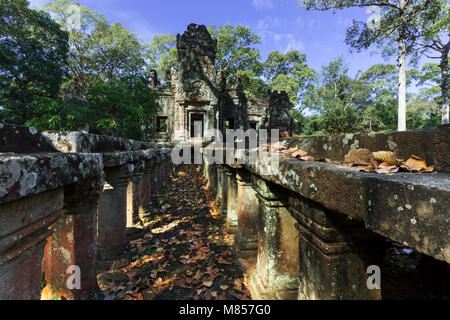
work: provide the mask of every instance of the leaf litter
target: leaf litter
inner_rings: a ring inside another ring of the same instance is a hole
[[[197,166],[181,166],[161,194],[158,205],[149,220],[145,222],[146,232],[140,239],[131,239],[130,244],[133,257],[131,264],[117,271],[119,275],[114,283],[99,283],[107,300],[251,300],[249,291],[245,285],[243,272],[228,243],[231,236],[225,230],[224,217],[218,212],[219,205],[208,190]]]
[[[282,158],[287,159],[293,158],[303,161],[314,161],[339,164],[343,167],[352,167],[362,172],[385,174],[389,175],[401,172],[420,173],[438,173],[434,170],[434,166],[428,166],[425,160],[417,156],[413,155],[406,161],[396,158],[392,151],[380,151],[371,153],[366,149],[360,149],[352,150],[346,157],[345,161],[333,161],[327,158],[319,159],[309,155],[306,151],[302,150],[297,146],[290,148],[288,146],[288,142],[285,140],[272,145],[268,144],[259,149],[283,154]]]

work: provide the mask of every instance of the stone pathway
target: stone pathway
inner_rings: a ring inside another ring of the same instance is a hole
[[[243,272],[231,248],[233,237],[227,233],[224,227],[224,218],[219,214],[213,197],[206,188],[200,173],[200,168],[195,166],[181,166],[160,195],[151,218],[145,221],[145,230],[141,238],[130,241],[132,258],[130,264],[123,268],[102,273],[98,277],[100,287],[107,299],[140,300],[164,300],[168,299],[203,300],[249,300],[250,295],[246,287]]]

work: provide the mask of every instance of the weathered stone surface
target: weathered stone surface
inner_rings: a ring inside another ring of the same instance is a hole
[[[56,222],[54,226],[55,232],[47,240],[44,258],[43,267],[46,283],[41,296],[42,300],[52,300],[55,296],[69,300],[84,300],[101,299],[102,295],[96,281],[97,259],[97,205],[100,193],[103,188],[103,178],[82,181],[64,188],[64,216]],[[68,271],[75,272],[79,271],[80,281],[80,288],[69,288],[67,284],[71,275]],[[70,270],[70,266],[77,266],[79,270]]]
[[[16,153],[18,154],[44,152],[59,152],[52,145],[51,141],[34,128],[25,126],[4,124],[0,122],[0,153]]]
[[[437,165],[442,168],[448,167],[450,162],[448,156],[450,148],[450,124],[433,129],[399,132],[359,134],[333,135],[329,136],[307,137],[290,141],[289,145],[298,147],[317,159],[323,159],[327,158],[336,161],[344,161],[346,156],[353,150],[362,149],[366,149],[370,152],[385,151],[392,151],[397,158],[407,160],[411,155],[415,155],[426,160],[428,165]]]
[[[381,298],[381,290],[377,289],[370,290],[367,286],[367,268],[372,265],[381,266],[382,250],[375,250],[379,248],[383,249],[383,238],[365,229],[363,225],[354,221],[349,221],[346,216],[333,212],[326,211],[323,207],[297,195],[291,194],[289,198],[289,211],[298,222],[295,227],[299,230],[299,284],[298,299],[303,300],[331,300],[367,299],[372,300]]]
[[[235,239],[235,247],[241,256],[256,256],[258,244],[258,231],[259,205],[255,190],[253,189],[251,181],[251,175],[247,170],[239,169],[237,174],[238,194],[237,217],[238,215],[237,224],[237,231]]]
[[[42,133],[42,134],[50,139],[57,150],[68,153],[72,152],[89,153],[110,153],[124,151],[134,151],[148,149],[157,148],[157,145],[147,142],[138,141],[108,136],[98,135],[81,132],[69,132],[47,131]]]
[[[98,215],[98,246],[99,260],[106,261],[123,256],[128,248],[126,235],[127,219],[127,188],[134,171],[134,164],[129,164],[125,166],[116,167],[105,170],[105,186],[99,202]]]
[[[273,175],[265,176],[266,179],[322,205],[329,210],[339,212],[365,223],[366,228],[438,259],[450,262],[449,250],[450,246],[450,219],[448,215],[448,209],[450,205],[450,175],[446,173],[428,174],[399,173],[391,176],[359,172],[355,169],[340,166],[333,164],[314,162],[304,162],[296,160],[281,160],[279,168]],[[249,170],[256,174],[263,169],[264,163],[258,163],[253,166],[248,166]]]
[[[237,231],[238,215],[238,201],[237,203],[238,195],[238,186],[236,177],[236,173],[235,169],[231,169],[226,172],[227,180],[227,200],[226,223],[226,228],[229,233],[234,233]]]
[[[20,200],[7,203],[0,206],[0,299],[36,300],[40,298],[41,265],[47,237],[51,235],[53,231],[48,228],[62,216],[63,201],[63,187],[59,189],[47,192],[43,192],[38,195],[28,197]]]
[[[39,299],[42,260],[46,246],[43,270],[48,284],[43,291],[43,297],[51,299],[56,295],[69,299],[91,299],[102,298],[96,280],[97,254],[100,258],[103,266],[110,266],[106,259],[119,257],[124,258],[127,252],[126,225],[126,187],[135,172],[145,171],[147,181],[136,181],[131,199],[133,213],[143,211],[154,184],[161,186],[169,179],[171,168],[170,162],[171,148],[167,146],[75,132],[60,133],[47,132],[45,137],[33,129],[19,126],[6,126],[2,124],[0,130],[4,133],[0,159],[0,299]],[[72,264],[81,268],[81,290],[69,289],[66,282],[69,276],[67,270]],[[101,199],[97,222],[97,200],[105,182],[104,171],[107,183]],[[127,259],[122,259],[115,267],[126,265]],[[29,155],[23,152],[36,152]],[[25,141],[18,140],[21,136]]]
[[[278,300],[283,299],[296,300],[298,295],[299,250],[298,243],[298,233],[295,229],[295,220],[290,214],[287,209],[287,193],[283,194],[281,188],[272,183],[265,181],[252,174],[252,183],[258,193],[259,206],[258,229],[258,247],[256,269],[250,276],[249,288],[254,299],[273,299]]]
[[[437,169],[443,171],[450,172],[450,125],[444,125],[437,127],[434,133],[434,154],[435,162]]]
[[[295,120],[291,116],[290,112],[294,107],[293,103],[290,101],[289,97],[285,91],[278,92],[269,90],[267,94],[268,96],[269,104],[266,111],[266,114],[263,120],[263,128],[270,130],[271,129],[279,129],[282,136],[284,131],[291,137],[297,124]]]
[[[0,154],[0,204],[47,191],[56,189],[65,185],[71,184],[83,179],[91,177],[101,177],[103,169],[103,161],[101,155],[97,154],[73,154],[51,153],[40,153],[38,154],[16,155]]]

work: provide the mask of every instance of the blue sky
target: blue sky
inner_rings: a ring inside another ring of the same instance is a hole
[[[318,71],[336,57],[343,56],[349,67],[351,75],[355,75],[359,70],[365,71],[371,65],[377,63],[386,63],[378,51],[370,50],[360,53],[350,53],[348,46],[344,42],[346,30],[351,24],[353,19],[367,21],[369,14],[366,9],[347,9],[336,13],[307,11],[297,7],[297,0],[188,0],[79,0],[81,4],[99,11],[109,18],[111,22],[119,22],[139,35],[142,40],[147,43],[151,42],[153,35],[165,33],[183,33],[189,23],[221,26],[227,24],[248,26],[261,37],[261,43],[258,47],[264,60],[269,52],[276,50],[284,53],[289,50],[298,50],[307,55],[308,64]],[[39,7],[45,0],[30,0],[32,6]],[[396,63],[394,58],[389,63]]]

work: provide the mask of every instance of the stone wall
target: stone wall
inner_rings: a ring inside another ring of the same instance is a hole
[[[366,173],[336,163],[306,162],[295,159],[280,159],[279,167],[267,176],[267,162],[259,156],[256,163],[241,165],[218,165],[205,162],[204,172],[212,191],[219,190],[216,197],[221,203],[222,212],[234,226],[228,230],[235,231],[235,248],[248,271],[248,283],[253,299],[382,299],[381,290],[367,288],[367,269],[371,266],[381,266],[387,239],[414,249],[446,267],[447,277],[450,269],[450,178],[448,157],[450,153],[449,141],[450,125],[428,130],[381,134],[316,137],[288,141],[291,146],[297,145],[319,159],[343,160],[351,149],[365,148],[370,152],[385,150],[393,150],[397,156],[406,158],[414,154],[425,158],[430,165],[434,164],[440,171],[436,174],[399,173],[390,175]],[[449,293],[450,285],[442,280],[440,285]]]
[[[0,146],[0,299],[40,299],[41,274],[45,275],[46,285],[42,293],[43,299],[52,299],[55,295],[67,299],[98,299],[102,296],[96,280],[97,270],[107,266],[112,259],[116,259],[127,253],[127,230],[142,227],[142,222],[151,212],[150,202],[168,180],[171,173],[170,147],[143,142],[76,132],[41,132],[29,127],[0,124],[0,135],[2,142]],[[70,289],[66,283],[74,270],[73,265],[80,270],[81,289]]]

